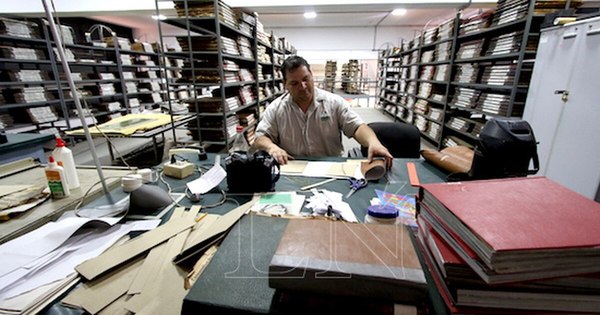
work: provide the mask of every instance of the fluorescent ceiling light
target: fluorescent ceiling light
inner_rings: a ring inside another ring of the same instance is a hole
[[[468,3],[487,4],[496,4],[498,0],[415,0],[304,0],[300,2],[302,6],[316,6],[339,5],[385,5],[387,4],[396,5],[402,4],[415,5],[444,4],[455,5],[463,5]],[[271,6],[276,7],[297,6],[299,2],[293,1],[271,0],[226,0],[225,2],[232,7],[260,7]]]
[[[403,8],[397,8],[399,9],[394,9],[391,13],[392,15],[397,16],[401,16],[406,14],[407,10]]]
[[[316,12],[312,11],[308,12],[305,12],[304,14],[304,18],[307,19],[312,19],[316,18],[317,15]]]
[[[157,20],[165,20],[167,17],[161,14],[159,15],[152,15],[152,19]]]

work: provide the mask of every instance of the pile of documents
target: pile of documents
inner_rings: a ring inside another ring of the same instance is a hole
[[[84,280],[83,284],[74,290],[62,300],[63,304],[72,307],[82,309],[91,314],[102,313],[126,312],[152,314],[180,314],[183,300],[193,282],[201,272],[206,263],[206,255],[195,261],[201,253],[208,255],[215,252],[213,246],[220,241],[228,230],[246,213],[256,200],[253,200],[223,215],[199,214],[200,207],[193,206],[189,211],[176,207],[169,221],[158,227],[79,265],[75,269]],[[194,266],[192,270],[189,266]]]
[[[13,216],[31,209],[42,202],[43,202],[49,198],[49,193],[45,191],[46,187],[38,185],[0,185],[0,221],[8,220]]]
[[[596,226],[600,219],[600,204],[554,182],[544,177],[531,177],[476,181],[457,183],[423,184],[420,194],[420,214],[418,218],[418,246],[424,257],[434,282],[451,313],[471,314],[490,313],[526,313],[563,312],[597,312],[600,308],[600,234]]]
[[[49,223],[29,233],[5,243],[0,246],[0,254],[3,258],[3,268],[0,272],[0,312],[10,314],[23,314],[36,313],[78,282],[79,278],[74,267],[86,260],[97,256],[123,238],[131,231],[146,230],[153,228],[158,225],[158,221],[147,221],[133,222],[129,224],[116,224],[122,218],[92,219],[77,217],[71,214],[64,217],[58,221]]]

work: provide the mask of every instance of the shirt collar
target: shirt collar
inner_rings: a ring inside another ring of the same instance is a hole
[[[323,106],[323,102],[324,102],[326,98],[325,96],[319,88],[315,87],[314,90],[313,102],[313,106],[309,107],[307,113],[311,113],[312,112],[318,108]],[[291,106],[296,110],[301,111],[299,107],[295,102],[291,96],[292,95],[288,93],[287,98],[287,103]]]

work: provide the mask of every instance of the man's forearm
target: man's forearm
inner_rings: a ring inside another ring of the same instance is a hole
[[[365,147],[369,147],[369,145],[373,143],[373,141],[379,142],[379,141],[376,135],[372,129],[367,125],[365,124],[361,124],[355,132],[354,136],[353,136],[361,145]]]
[[[269,152],[275,144],[273,142],[269,137],[263,135],[263,136],[258,137],[254,142],[252,146],[252,150],[254,151],[263,150]]]

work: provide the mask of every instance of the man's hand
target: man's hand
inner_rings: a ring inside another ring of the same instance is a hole
[[[386,162],[386,166],[388,170],[391,169],[393,161],[393,157],[389,152],[379,141],[375,141],[375,142],[368,146],[368,162],[372,162],[374,157],[384,157]]]
[[[273,144],[274,145],[270,146],[267,152],[281,165],[283,165],[287,164],[288,160],[290,160],[294,158],[288,154],[287,151],[284,150],[278,146]]]
[[[263,135],[258,137],[254,142],[250,150],[264,150],[269,154],[281,165],[285,165],[290,160],[294,158],[290,155],[283,149],[277,145],[267,136]]]

